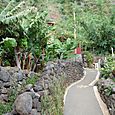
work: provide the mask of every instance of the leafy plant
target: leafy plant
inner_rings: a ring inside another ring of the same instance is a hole
[[[8,49],[15,48],[17,45],[17,43],[15,39],[13,38],[8,38],[8,37],[4,39],[2,43],[4,44],[3,48],[4,46],[4,49],[10,48]]]
[[[93,58],[93,54],[87,51],[84,52],[84,53],[86,61],[88,65],[88,67],[92,66],[90,65],[93,64],[94,59]]]
[[[113,89],[115,86],[115,85],[111,85],[104,90],[107,96],[110,96],[112,94],[113,90]]]
[[[110,75],[115,69],[115,61],[114,57],[110,57],[112,56],[108,57],[106,62],[103,69],[102,67],[101,70],[101,75],[105,78],[111,77],[110,76]]]
[[[77,42],[73,39],[68,38],[68,39],[63,42],[62,42],[58,39],[54,38],[56,39],[52,38],[54,39],[50,40],[50,44],[48,45],[47,46],[47,51],[46,49],[47,53],[46,51],[47,58],[46,56],[47,60],[55,59],[59,58],[57,59],[66,59],[72,57],[74,57],[74,53],[73,55],[72,53],[74,50],[76,46]]]
[[[1,3],[0,22],[0,40],[7,38],[13,38],[15,39],[17,43],[15,53],[20,55],[25,54],[30,54],[31,52],[33,59],[33,63],[35,66],[39,60],[43,65],[45,58],[45,61],[51,60],[59,58],[61,59],[65,59],[69,57],[74,57],[71,53],[74,49],[75,48],[77,43],[80,42],[84,50],[89,50],[99,54],[102,53],[110,52],[110,46],[114,48],[115,41],[114,34],[115,33],[114,22],[115,22],[113,6],[109,5],[111,3],[107,0],[89,0],[85,1],[63,0],[59,1],[55,0],[51,0],[47,1],[43,0],[31,0],[25,1],[27,0],[21,1],[20,0],[16,1],[13,0],[8,3],[8,1],[2,2]],[[5,65],[4,61],[5,62],[9,62],[11,66],[15,66],[14,58],[14,51],[12,50],[6,52],[0,45],[0,53],[3,63],[2,65]],[[58,14],[57,18],[54,16],[56,15],[53,11],[53,13],[48,10],[50,6],[51,5],[55,6],[56,7]],[[47,22],[51,17],[55,17],[52,20],[56,23],[52,26],[48,26]],[[4,60],[7,56],[9,59]],[[18,58],[23,59],[23,56]],[[48,43],[50,40],[51,44]],[[75,36],[76,34],[76,40],[75,38],[74,40]]]

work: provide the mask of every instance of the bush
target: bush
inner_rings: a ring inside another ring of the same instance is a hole
[[[115,66],[115,59],[112,57],[108,57],[106,62],[103,68],[101,68],[101,73],[102,77],[106,78],[110,77],[110,74],[113,74],[114,76]]]
[[[85,51],[84,53],[85,57],[88,67],[91,67],[91,63],[92,65],[94,60],[93,58],[93,54],[88,51]]]

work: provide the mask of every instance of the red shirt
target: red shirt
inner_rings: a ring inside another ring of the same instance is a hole
[[[81,48],[79,47],[75,49],[74,53],[77,54],[81,54]]]

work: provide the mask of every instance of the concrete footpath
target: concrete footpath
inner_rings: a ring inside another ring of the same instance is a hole
[[[104,115],[101,109],[94,92],[93,87],[94,86],[90,85],[96,78],[98,71],[93,69],[86,69],[86,75],[84,79],[80,82],[76,84],[69,88],[69,89],[66,96],[65,100],[64,111],[64,115]]]

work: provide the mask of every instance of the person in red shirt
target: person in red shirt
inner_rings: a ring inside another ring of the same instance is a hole
[[[75,61],[79,61],[82,62],[82,53],[81,48],[79,43],[78,42],[78,46],[74,51],[75,56],[76,54]]]

